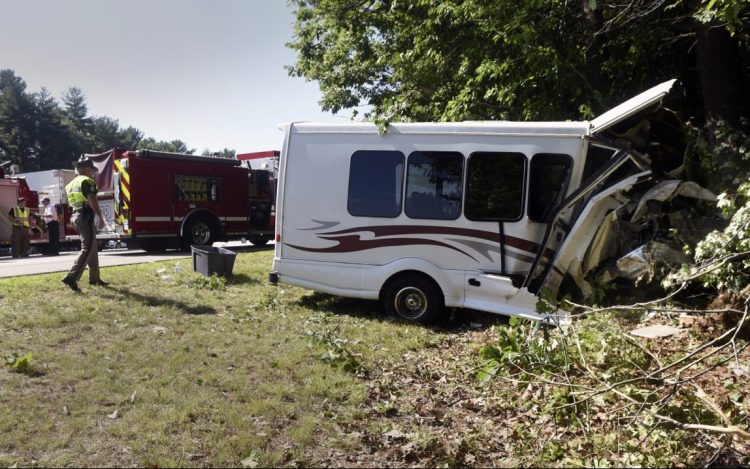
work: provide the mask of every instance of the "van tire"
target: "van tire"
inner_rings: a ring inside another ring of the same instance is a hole
[[[414,274],[405,274],[394,279],[386,287],[383,295],[384,307],[387,314],[396,316],[407,321],[427,325],[435,323],[444,313],[444,298],[440,289],[434,281],[424,275]]]
[[[211,246],[218,237],[218,224],[213,221],[209,218],[205,216],[198,216],[188,221],[183,232],[183,245],[188,249],[193,245]]]
[[[255,246],[265,246],[271,239],[271,237],[266,235],[250,235],[248,239],[251,244]]]

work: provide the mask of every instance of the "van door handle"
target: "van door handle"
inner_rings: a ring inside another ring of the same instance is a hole
[[[481,286],[481,282],[479,280],[472,278],[468,280],[469,285],[476,287],[477,287]]]

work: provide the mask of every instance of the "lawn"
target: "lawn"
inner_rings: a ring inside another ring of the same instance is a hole
[[[0,465],[123,466],[281,465],[308,464],[317,460],[323,447],[344,450],[353,442],[342,431],[342,426],[358,419],[367,388],[358,375],[378,360],[388,360],[437,340],[441,334],[380,318],[376,303],[338,300],[295,288],[271,287],[266,282],[271,252],[239,254],[231,280],[203,277],[190,271],[190,260],[175,261],[103,269],[103,277],[112,284],[107,287],[90,287],[82,281],[83,295],[74,294],[60,282],[61,273],[0,280],[0,354],[32,355],[32,367],[23,374],[0,370]]]
[[[0,354],[10,366],[0,367],[0,466],[242,466],[622,466],[699,465],[711,460],[730,465],[748,463],[746,440],[686,429],[652,419],[643,405],[633,405],[612,391],[597,392],[604,380],[628,380],[669,361],[703,338],[691,333],[671,340],[640,342],[625,336],[623,328],[633,328],[635,314],[602,313],[576,322],[577,336],[538,331],[531,325],[460,310],[436,328],[419,327],[381,316],[378,303],[338,298],[288,286],[272,287],[266,282],[272,251],[238,254],[233,276],[227,280],[192,273],[190,259],[103,269],[109,287],[90,287],[83,279],[83,294],[74,294],[60,282],[61,274],[0,279]],[[657,410],[674,418],[710,425],[745,426],[748,421],[748,379],[729,361],[702,374],[700,384],[724,410],[708,414],[689,386],[673,391]],[[635,381],[623,388],[627,398],[658,395],[663,384]],[[750,349],[740,349],[739,363],[748,363]]]

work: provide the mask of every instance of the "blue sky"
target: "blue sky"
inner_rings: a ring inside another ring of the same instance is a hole
[[[289,121],[345,122],[349,113],[336,116],[320,111],[318,84],[289,76],[283,67],[294,63],[295,53],[283,45],[292,38],[293,13],[284,0],[0,0],[0,68],[10,68],[26,81],[29,91],[38,91],[43,85],[58,99],[71,85],[80,88],[86,97],[90,115],[118,118],[122,127],[132,125],[158,140],[181,139],[198,151],[231,148],[240,153],[281,148],[282,136],[277,124]]]

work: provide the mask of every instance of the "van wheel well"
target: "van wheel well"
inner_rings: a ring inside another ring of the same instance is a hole
[[[418,271],[404,271],[391,276],[384,284],[380,292],[380,298],[386,313],[399,317],[408,321],[423,324],[431,324],[437,321],[444,313],[444,295],[438,283],[430,276]]]

